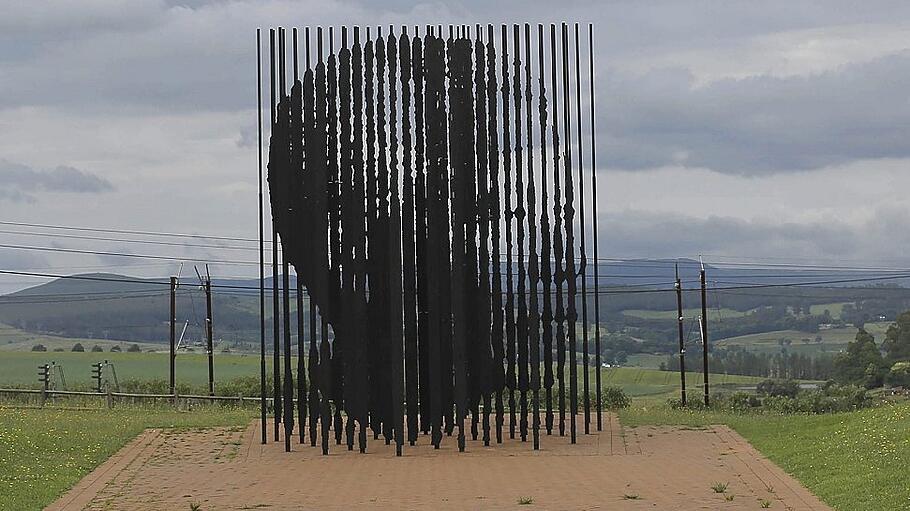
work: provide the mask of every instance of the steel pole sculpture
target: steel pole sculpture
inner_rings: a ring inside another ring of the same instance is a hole
[[[570,95],[568,26],[563,22],[562,27],[562,48],[563,60],[562,64],[563,82],[563,119],[565,158],[564,174],[565,196],[564,214],[565,244],[565,271],[564,276],[566,280],[567,294],[566,321],[567,325],[567,338],[569,346],[570,396],[571,419],[570,428],[571,443],[576,443],[577,430],[575,418],[578,406],[577,375],[576,326],[577,321],[576,304],[576,270],[574,248],[574,183],[572,159],[571,122],[569,107]]]
[[[578,194],[579,198],[580,268],[582,304],[582,337],[583,383],[584,429],[586,434],[590,434],[590,386],[588,340],[588,309],[587,276],[586,233],[584,190],[584,162],[582,130],[581,88],[580,67],[579,26],[576,22],[574,27],[575,45],[575,63],[576,120],[578,143]]]
[[[594,57],[593,24],[589,24],[589,92],[591,152],[591,174],[593,230],[593,251],[594,291],[595,339],[595,361],[596,371],[595,376],[597,412],[597,431],[602,431],[602,396],[601,373],[602,368],[601,355],[600,320],[600,303],[598,263],[599,259],[598,238],[598,215],[596,158],[594,84]]]
[[[505,385],[506,378],[504,366],[504,327],[502,286],[501,241],[500,172],[498,146],[499,141],[497,123],[497,91],[495,37],[493,25],[487,25],[486,66],[488,123],[487,130],[489,139],[487,155],[489,163],[490,186],[489,193],[489,211],[491,227],[492,282],[490,291],[491,295],[491,340],[493,356],[492,362],[492,390],[495,395],[496,431],[496,443],[502,443],[502,431],[504,423],[504,413],[503,398],[501,390]]]
[[[528,228],[528,286],[529,290],[528,303],[528,356],[530,364],[530,377],[529,386],[531,391],[532,409],[532,438],[534,450],[539,450],[540,404],[539,400],[540,378],[540,313],[538,308],[539,270],[539,263],[537,251],[537,232],[536,211],[537,203],[535,185],[533,151],[532,77],[530,24],[524,25],[525,52],[525,87],[527,143],[527,209],[526,213]]]
[[[279,271],[278,260],[278,231],[275,218],[275,204],[271,197],[273,193],[270,186],[270,201],[272,205],[272,303],[273,362],[272,366],[273,380],[273,399],[274,431],[274,441],[279,442],[282,404],[281,398],[280,355],[280,325],[278,275]],[[277,112],[276,89],[277,85],[276,76],[276,43],[275,38],[276,30],[270,29],[270,65],[271,121],[269,162],[272,163],[272,143],[276,142]]]
[[[327,455],[332,434],[352,451],[358,425],[360,451],[367,451],[367,427],[403,452],[404,441],[416,445],[423,430],[438,449],[445,433],[457,435],[458,450],[466,450],[470,441],[501,442],[507,397],[512,439],[517,429],[525,442],[529,427],[537,450],[543,412],[548,434],[554,427],[553,385],[558,382],[559,431],[564,436],[568,393],[573,443],[578,409],[575,358],[577,279],[584,274],[585,249],[582,235],[580,272],[575,261],[575,181],[583,194],[583,179],[573,174],[567,26],[562,26],[561,58],[557,53],[557,27],[551,24],[548,53],[544,25],[538,25],[536,67],[530,25],[502,25],[498,56],[494,26],[451,26],[445,39],[440,26],[429,26],[423,36],[404,28],[387,32],[342,28],[337,52],[331,26],[326,57],[322,28],[317,29],[315,66],[310,62],[309,30],[305,30],[306,68],[299,72],[297,30],[293,31],[293,85],[286,92],[285,30],[271,31],[272,126],[267,169],[274,229],[273,306],[275,345],[274,362],[276,427],[284,423],[287,450],[296,418],[302,443],[308,426],[311,446],[321,437],[322,452]],[[281,241],[284,286],[288,286],[291,266],[297,273],[298,386],[291,370],[290,288],[279,301],[277,241]],[[303,308],[303,292],[309,296],[309,350]],[[579,96],[579,49],[576,41],[575,95]],[[562,92],[563,125],[559,127],[558,93]],[[546,411],[541,410],[541,383],[546,392]],[[539,164],[535,154],[535,132],[539,133]],[[565,365],[568,361],[570,383],[566,393]],[[562,64],[561,90],[557,82],[557,67]]]
[[[555,23],[550,28],[551,58],[551,88],[553,95],[552,110],[553,126],[552,130],[554,170],[553,175],[554,199],[553,211],[554,215],[553,241],[554,263],[554,284],[556,291],[556,306],[555,319],[556,323],[558,400],[559,416],[559,436],[565,436],[566,401],[565,382],[566,343],[565,330],[565,310],[563,294],[563,285],[566,273],[563,267],[562,212],[563,207],[561,195],[560,173],[559,172],[561,159],[558,114],[557,79],[557,35]]]
[[[551,287],[552,280],[551,245],[551,234],[548,207],[547,144],[547,114],[546,81],[544,75],[544,27],[541,23],[538,27],[539,104],[540,152],[541,158],[540,173],[541,195],[541,227],[540,278],[542,285],[543,308],[540,320],[542,325],[543,345],[544,380],[546,407],[545,425],[548,436],[552,434],[554,418],[552,397],[552,387],[554,383],[553,366],[553,332],[552,323],[553,317]]]

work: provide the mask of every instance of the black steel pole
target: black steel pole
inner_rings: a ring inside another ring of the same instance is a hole
[[[707,408],[710,404],[709,391],[709,362],[708,350],[709,346],[708,341],[707,310],[707,299],[706,273],[704,264],[702,262],[700,273],[701,295],[701,322],[700,322],[703,353],[704,395],[704,403]]]
[[[283,292],[282,296],[283,342],[284,358],[283,362],[284,378],[283,384],[284,410],[282,411],[284,427],[285,452],[291,452],[291,438],[293,431],[293,395],[291,361],[290,302],[289,264],[287,255],[282,256],[282,282]],[[286,100],[286,53],[285,30],[280,28],[279,39],[279,89],[282,102]]]
[[[566,351],[565,334],[565,311],[562,286],[565,279],[565,272],[563,267],[562,214],[563,205],[561,195],[561,189],[559,169],[561,155],[560,151],[559,120],[557,86],[557,35],[555,23],[550,25],[551,61],[552,119],[553,167],[553,178],[554,200],[553,209],[554,219],[552,249],[554,256],[555,313],[556,329],[557,368],[556,372],[559,415],[559,423],[558,427],[560,436],[565,436],[565,355]]]
[[[501,69],[502,73],[502,92],[503,160],[504,184],[503,197],[506,237],[506,262],[507,266],[505,315],[506,333],[506,352],[507,368],[505,384],[509,394],[508,402],[510,419],[509,424],[509,437],[514,440],[517,423],[515,393],[517,384],[516,367],[516,333],[514,279],[512,254],[513,247],[512,221],[514,214],[511,204],[512,184],[511,186],[512,159],[510,112],[510,84],[509,73],[507,25],[502,25],[501,33],[502,49]]]
[[[675,285],[677,301],[678,321],[678,334],[679,350],[681,393],[681,404],[686,407],[687,401],[685,373],[685,361],[684,326],[683,306],[682,287],[677,264],[676,267],[676,278]]]
[[[542,324],[544,376],[543,383],[545,390],[546,407],[545,424],[547,435],[552,434],[554,416],[553,411],[552,389],[554,381],[553,368],[553,328],[552,324],[553,314],[551,287],[552,281],[551,242],[552,241],[549,217],[548,185],[547,168],[548,163],[547,146],[547,107],[545,69],[544,27],[541,23],[538,28],[539,102],[539,117],[541,168],[540,172],[541,194],[542,199],[540,223],[541,227],[540,276],[542,287],[543,308],[540,320]]]
[[[595,364],[596,368],[595,379],[596,390],[597,430],[602,431],[602,396],[601,373],[602,364],[601,356],[599,286],[598,261],[599,257],[598,244],[598,219],[596,154],[595,127],[595,112],[594,67],[593,24],[589,24],[589,61],[590,109],[591,163],[592,210],[593,250],[594,294],[595,336]]]
[[[577,387],[577,370],[576,327],[577,320],[576,303],[576,285],[577,279],[574,248],[574,179],[572,175],[572,155],[569,78],[569,55],[568,26],[563,22],[562,27],[562,44],[563,60],[562,64],[563,80],[563,109],[565,142],[564,146],[565,152],[564,178],[565,182],[565,200],[564,217],[566,264],[565,273],[567,296],[567,337],[569,345],[570,395],[571,420],[570,427],[571,443],[576,443],[576,433],[577,427],[575,417],[577,413],[578,398]]]
[[[260,316],[260,419],[261,443],[265,445],[267,441],[266,380],[265,327],[265,303],[264,262],[263,177],[262,134],[262,72],[261,29],[257,29],[257,98],[258,120],[258,206],[259,216],[258,220],[259,228],[259,294]]]
[[[208,373],[209,395],[214,397],[215,393],[214,389],[213,366],[213,314],[212,307],[211,284],[211,279],[207,276],[205,283],[206,306],[207,310],[206,325],[207,348],[208,360]]]
[[[278,276],[279,271],[278,260],[278,238],[274,214],[271,221],[272,231],[272,311],[273,319],[272,324],[273,336],[273,404],[274,426],[274,441],[279,441],[280,437],[281,405],[280,347],[280,318]],[[276,81],[275,50],[275,30],[270,28],[270,60],[271,122],[271,133],[275,132],[276,118]]]
[[[579,26],[577,22],[574,27],[575,46],[576,102],[578,149],[579,218],[580,238],[580,266],[582,305],[582,335],[583,383],[584,430],[586,435],[590,433],[591,408],[590,403],[590,385],[589,364],[590,366],[588,343],[589,338],[588,323],[587,264],[585,206],[584,181],[584,161],[582,131],[581,89],[580,72],[580,57]]]
[[[535,185],[533,155],[533,142],[532,83],[531,33],[530,26],[527,22],[524,26],[525,46],[525,82],[527,158],[527,193],[528,255],[528,286],[529,290],[528,303],[528,356],[530,364],[530,384],[532,404],[531,408],[532,418],[531,423],[533,448],[539,451],[540,409],[540,317],[538,289],[540,280],[537,247],[537,239],[538,227],[536,219],[537,203]]]
[[[173,276],[170,279],[170,306],[169,329],[169,342],[170,346],[169,359],[169,391],[172,396],[176,394],[175,385],[175,368],[176,346],[175,318],[176,312],[176,296],[177,278]]]
[[[303,306],[304,301],[303,298],[304,293],[302,282],[298,273],[296,281],[297,329],[297,407],[299,443],[303,444],[305,439],[307,412],[307,391],[306,366],[305,362],[306,358],[306,353],[304,349],[305,329]],[[311,301],[308,305],[312,306]]]

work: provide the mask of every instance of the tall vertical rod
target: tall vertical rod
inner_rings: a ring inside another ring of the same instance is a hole
[[[303,444],[305,440],[307,409],[307,386],[304,344],[305,334],[304,314],[303,309],[304,302],[303,298],[304,294],[303,284],[298,273],[297,275],[296,289],[297,323],[297,408],[299,443]]]
[[[589,23],[589,55],[590,131],[591,167],[593,251],[595,338],[595,363],[596,371],[595,375],[597,422],[597,431],[602,431],[602,400],[601,367],[600,309],[598,261],[599,257],[598,246],[598,218],[596,152],[595,131],[595,88],[593,30],[593,24]]]
[[[503,155],[504,188],[503,192],[505,213],[507,275],[505,315],[506,313],[506,356],[507,362],[506,385],[509,395],[508,402],[510,419],[509,424],[509,435],[510,439],[515,439],[516,418],[515,401],[516,379],[516,336],[514,278],[512,254],[512,223],[513,213],[511,203],[511,157],[512,153],[510,131],[510,104],[509,99],[510,83],[509,74],[507,25],[501,25],[502,57],[501,65],[502,77],[502,95]]]
[[[563,107],[565,143],[565,157],[564,172],[565,188],[564,227],[566,236],[565,241],[566,259],[565,277],[567,282],[567,338],[569,342],[570,398],[571,418],[570,427],[571,443],[576,443],[577,437],[577,427],[575,417],[577,413],[577,371],[576,326],[577,317],[576,308],[576,276],[574,246],[574,182],[572,174],[572,164],[571,121],[569,107],[569,59],[568,27],[564,22],[562,26],[563,80]]]
[[[574,29],[575,42],[576,100],[578,151],[578,179],[579,187],[578,194],[579,198],[580,258],[580,269],[582,294],[582,329],[583,385],[584,427],[585,434],[590,434],[590,414],[591,410],[590,401],[590,389],[588,337],[588,312],[586,236],[585,205],[582,126],[580,63],[579,23],[575,22]]]
[[[709,350],[708,333],[707,308],[707,299],[706,270],[703,262],[701,262],[700,276],[701,294],[701,319],[700,323],[703,354],[704,403],[706,407],[710,406],[709,389],[709,358],[708,354]]]
[[[260,421],[261,443],[265,444],[267,440],[266,392],[265,317],[264,255],[263,187],[262,118],[262,62],[261,39],[261,29],[257,28],[257,98],[258,120],[258,172],[259,250],[259,294],[260,316]]]
[[[211,283],[211,278],[207,276],[205,283],[205,291],[207,315],[206,320],[206,333],[207,343],[208,365],[208,374],[209,396],[215,396],[213,372],[213,313],[212,306]]]
[[[170,346],[169,355],[169,392],[172,396],[176,396],[175,379],[176,338],[176,299],[177,277],[173,276],[170,279],[170,305],[169,328],[169,342]]]
[[[291,362],[290,297],[289,263],[287,254],[283,254],[282,261],[282,299],[283,357],[283,369],[284,373],[283,386],[284,409],[283,413],[285,452],[291,452],[291,438],[293,430],[293,395]],[[286,101],[286,59],[287,61],[285,31],[281,28],[279,40],[279,85],[282,101]]]
[[[541,317],[543,341],[544,382],[546,405],[545,427],[548,435],[552,434],[554,416],[553,415],[552,389],[553,383],[553,342],[551,281],[552,283],[551,252],[551,235],[549,215],[547,164],[547,109],[545,67],[544,32],[544,24],[538,24],[539,101],[539,116],[541,168],[540,172],[541,194],[541,231],[540,278],[542,285],[543,308]]]
[[[679,353],[680,369],[681,397],[681,404],[685,407],[687,403],[686,385],[685,376],[685,352],[684,329],[683,302],[681,280],[679,275],[678,262],[675,269],[676,273],[675,287],[677,302],[677,313]]]
[[[527,200],[528,248],[528,286],[529,290],[528,317],[528,333],[530,372],[530,382],[532,405],[532,419],[531,423],[533,448],[538,451],[540,447],[539,431],[540,427],[540,317],[538,288],[539,290],[539,261],[537,251],[537,241],[538,225],[536,219],[537,202],[535,184],[533,155],[532,70],[531,29],[527,22],[524,26],[525,52],[525,82],[527,157]]]
[[[520,26],[515,24],[513,30],[514,57],[513,62],[514,129],[515,141],[514,145],[515,159],[515,180],[516,202],[514,215],[516,219],[516,239],[518,251],[518,270],[517,291],[518,295],[517,314],[517,336],[518,384],[520,400],[519,408],[520,416],[519,424],[521,440],[527,441],[528,419],[527,395],[528,385],[528,318],[526,284],[525,238],[526,206],[524,202],[523,156],[521,114],[521,59]]]
[[[565,314],[562,285],[566,275],[563,268],[562,219],[561,211],[562,207],[559,170],[560,157],[560,147],[557,84],[557,36],[555,23],[550,25],[551,64],[552,118],[553,161],[554,165],[553,176],[554,198],[553,211],[554,215],[553,238],[552,244],[554,257],[554,283],[556,298],[555,316],[556,326],[557,369],[559,421],[559,436],[565,436],[565,376],[564,372],[565,360]]]
[[[278,245],[277,232],[274,214],[272,214],[272,310],[273,320],[272,324],[273,336],[273,364],[272,368],[273,378],[273,404],[274,426],[274,441],[279,441],[280,437],[281,406],[280,357],[280,321],[278,277],[279,268],[278,263]],[[270,29],[270,83],[271,105],[270,111],[271,127],[270,133],[274,133],[276,121],[276,108],[277,104],[276,95],[275,29]]]

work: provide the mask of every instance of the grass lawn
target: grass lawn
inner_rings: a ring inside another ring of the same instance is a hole
[[[48,408],[40,409],[7,408],[0,406],[0,511],[40,510],[53,501],[146,428],[159,427],[192,428],[218,426],[245,426],[251,417],[250,411],[215,408],[186,412],[149,408],[78,411]]]
[[[728,424],[773,461],[804,484],[827,503],[839,511],[893,510],[910,508],[910,476],[907,471],[910,461],[910,402],[847,413],[820,415],[775,415],[673,410],[655,400],[633,403],[633,408],[620,412],[621,421],[628,426],[659,424],[698,426],[713,424]]]

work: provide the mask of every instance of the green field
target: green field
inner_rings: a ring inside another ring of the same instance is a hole
[[[0,351],[31,351],[32,347],[38,344],[43,344],[50,353],[55,349],[61,348],[69,352],[76,343],[81,343],[86,351],[90,350],[95,345],[101,346],[106,353],[111,347],[118,346],[125,351],[133,342],[129,341],[71,338],[53,336],[28,332],[0,323]],[[166,345],[137,342],[143,351],[168,349]]]
[[[661,363],[665,363],[670,356],[669,354],[660,354],[638,353],[628,355],[626,366],[654,369],[658,369]]]
[[[106,360],[113,362],[119,381],[130,379],[145,380],[167,380],[169,376],[168,353],[131,353],[15,352],[0,352],[0,387],[9,386],[37,385],[37,365],[54,362],[63,366],[68,386],[87,386],[91,384],[91,364]],[[242,376],[258,376],[260,369],[259,355],[245,354],[224,354],[216,352],[214,356],[214,376],[217,390],[218,384]],[[177,355],[176,376],[178,383],[187,384],[194,387],[203,387],[207,385],[208,372],[207,357],[200,353],[181,353]],[[267,357],[269,372],[271,357]]]
[[[628,395],[637,397],[650,396],[664,398],[674,396],[678,393],[680,384],[680,376],[678,372],[633,367],[602,369],[602,385],[607,386],[614,386],[621,387]],[[711,373],[708,381],[712,385],[725,386],[754,385],[765,378],[748,376],[717,374]],[[700,392],[703,384],[703,377],[702,373],[686,372],[687,389],[691,392]],[[591,378],[592,389],[594,384],[594,374]]]
[[[138,409],[122,408],[106,410],[18,409],[0,407],[0,511],[23,511],[43,509],[97,466],[146,428],[159,427],[191,428],[217,426],[244,427],[252,417],[248,411],[216,408],[181,413],[171,410],[147,408]]]
[[[793,330],[781,330],[714,340],[715,345],[721,347],[739,346],[755,352],[775,353],[781,350],[781,339],[788,339],[792,342],[787,346],[788,352],[805,354],[836,353],[844,349],[847,343],[854,340],[857,332],[856,328],[849,327],[824,330],[814,333],[804,332]],[[867,323],[864,328],[874,336],[878,344],[882,341],[887,330],[891,323],[887,322],[878,322],[876,323]],[[823,339],[820,343],[814,342],[817,335]],[[809,342],[803,340],[808,338]]]
[[[113,361],[119,380],[168,380],[168,355],[164,353],[71,353],[0,352],[0,387],[37,386],[37,365],[53,362],[63,365],[68,387],[88,387],[91,383],[91,364],[103,360]],[[639,367],[601,368],[602,384],[622,387],[629,395],[636,396],[672,394],[679,388],[679,373]],[[214,358],[216,391],[220,385],[238,377],[258,377],[260,369],[258,356],[247,354],[226,354],[216,353]],[[207,384],[207,359],[205,355],[196,353],[182,353],[177,356],[177,384],[186,384],[196,388],[204,388]],[[753,384],[763,379],[756,377],[718,374],[710,376],[712,384]],[[691,386],[701,385],[702,377],[701,373],[687,373],[687,383]],[[596,369],[589,368],[589,385],[594,393]],[[584,370],[578,369],[579,392],[582,392]],[[271,374],[271,355],[267,359],[267,369]],[[296,356],[291,363],[296,369]]]
[[[660,311],[635,309],[622,310],[622,314],[643,319],[658,320],[662,319],[671,320],[677,319],[677,310]],[[723,308],[719,309],[715,308],[710,308],[709,313],[711,318],[722,318],[743,317],[751,311],[738,311],[733,309]],[[700,316],[701,312],[701,308],[688,308],[683,310],[684,317],[688,318]]]
[[[833,319],[840,319],[845,305],[853,302],[836,302],[838,303],[816,304],[810,306],[810,314],[815,315],[822,315],[827,309]]]
[[[713,424],[728,424],[773,461],[804,484],[827,503],[839,511],[891,510],[907,509],[910,504],[910,478],[906,469],[910,462],[910,441],[906,435],[910,425],[910,404],[904,403],[847,413],[820,415],[737,414],[733,413],[670,410],[666,405],[637,406],[620,412],[621,423],[628,426],[659,424],[702,426]]]

